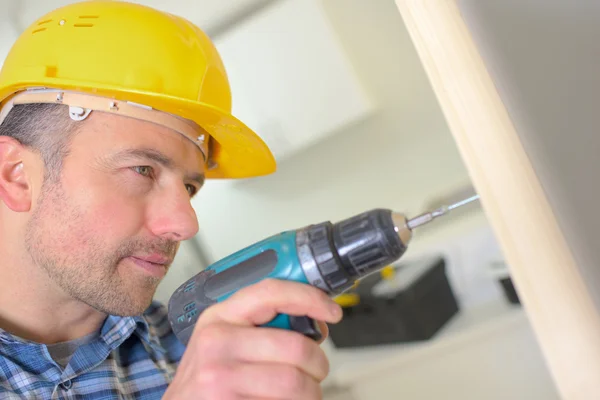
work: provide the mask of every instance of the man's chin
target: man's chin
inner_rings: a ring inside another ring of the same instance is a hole
[[[153,299],[154,291],[149,294],[126,293],[113,293],[111,298],[93,299],[84,299],[83,301],[91,307],[104,314],[124,317],[137,316],[142,314],[151,304]]]

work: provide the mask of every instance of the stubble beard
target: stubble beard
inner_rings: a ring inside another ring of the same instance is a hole
[[[33,213],[26,229],[25,246],[33,262],[45,272],[51,281],[69,296],[105,314],[124,316],[140,315],[150,304],[161,278],[138,274],[121,274],[129,271],[130,266],[123,266],[123,260],[137,251],[160,251],[174,256],[176,249],[174,243],[170,242],[152,246],[133,239],[121,244],[113,250],[103,242],[102,237],[87,235],[83,213],[70,205],[64,191],[59,182],[44,184],[37,207]],[[73,249],[73,243],[76,239],[78,246]]]

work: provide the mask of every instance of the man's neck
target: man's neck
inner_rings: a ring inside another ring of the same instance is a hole
[[[13,247],[11,252],[10,247],[0,244],[0,258],[2,262],[0,269],[0,328],[7,332],[26,340],[47,344],[62,342],[82,337],[100,329],[106,315],[95,310],[89,306],[70,297],[53,283],[42,269],[35,265],[26,257],[16,254],[17,248]]]

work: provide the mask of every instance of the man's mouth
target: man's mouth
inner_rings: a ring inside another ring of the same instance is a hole
[[[156,253],[152,254],[146,255],[132,255],[131,257],[136,259],[154,264],[161,265],[165,266],[171,264],[172,260],[172,259],[166,256]]]
[[[172,259],[163,255],[157,254],[152,254],[148,255],[139,255],[127,257],[129,259],[137,266],[144,270],[147,273],[153,276],[159,277],[163,277],[167,273],[169,265],[172,263]]]

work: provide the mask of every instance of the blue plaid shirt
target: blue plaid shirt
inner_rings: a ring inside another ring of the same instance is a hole
[[[91,342],[80,347],[73,355],[65,369],[53,361],[45,345],[25,341],[0,329],[0,399],[88,399],[92,400],[127,399],[160,399],[173,377],[177,366],[183,354],[184,346],[173,333],[167,318],[166,307],[155,302],[141,317],[125,317],[109,316],[103,325],[99,336]]]

